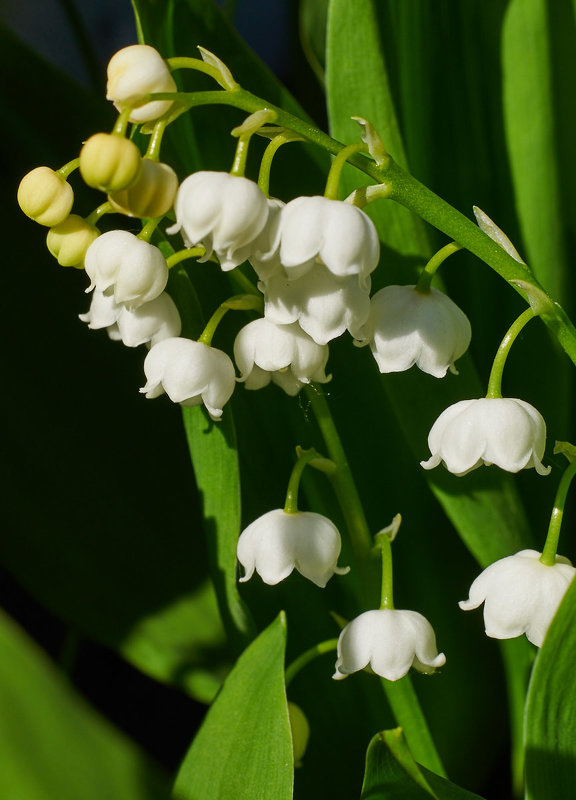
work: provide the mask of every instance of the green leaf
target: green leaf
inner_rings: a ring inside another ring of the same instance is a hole
[[[241,655],[208,713],[202,726],[185,758],[177,777],[174,792],[174,800],[198,800],[203,797],[218,800],[286,800],[292,799],[293,763],[291,738],[284,682],[284,656],[286,637],[285,617],[282,613]]]
[[[209,419],[203,407],[186,407],[182,409],[185,428],[198,486],[202,494],[204,522],[212,564],[212,575],[223,621],[233,642],[239,647],[253,636],[253,625],[249,613],[238,592],[236,547],[240,531],[240,485],[236,438],[231,406],[226,409],[221,422],[215,423]]]
[[[0,797],[22,800],[45,800],[52,797],[61,800],[101,800],[105,798],[129,798],[133,800],[160,800],[168,797],[168,787],[154,768],[131,742],[91,709],[64,679],[46,657],[3,612],[0,616],[0,751],[2,755],[2,768],[0,772]]]
[[[526,800],[547,800],[551,798],[568,798],[572,796],[576,782],[576,687],[574,681],[574,653],[576,646],[576,582],[573,582],[564,599],[553,621],[537,657],[530,683],[526,707],[525,730],[526,765]]]
[[[406,743],[401,728],[378,733],[370,743],[366,757],[366,767],[362,789],[361,800],[425,800],[430,797],[439,800],[482,800],[479,796],[459,787],[448,780],[437,775],[423,767],[414,760]]]

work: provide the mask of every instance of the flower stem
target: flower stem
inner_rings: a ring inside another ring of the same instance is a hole
[[[111,204],[107,201],[99,206],[86,217],[85,220],[89,225],[96,225],[100,217],[107,213],[112,213],[113,211]]]
[[[318,385],[304,387],[323,437],[329,457],[334,461],[338,468],[331,476],[336,492],[350,535],[356,558],[361,563],[365,563],[370,556],[372,548],[372,538],[357,489],[351,472],[343,446],[323,391]]]
[[[309,462],[319,457],[318,453],[313,449],[304,451],[297,449],[298,455],[298,459],[292,470],[289,480],[284,508],[284,512],[289,514],[298,513],[298,494],[301,477],[304,469]]]
[[[333,161],[327,179],[324,195],[325,198],[337,200],[339,196],[339,184],[341,173],[345,163],[351,155],[360,152],[367,152],[368,148],[364,142],[357,142],[344,147],[336,156]]]
[[[437,270],[444,261],[452,254],[462,249],[462,246],[455,242],[451,242],[445,246],[432,256],[425,266],[419,277],[415,290],[422,294],[426,294],[430,292],[431,282]]]
[[[291,133],[287,132],[276,135],[267,146],[262,157],[260,167],[258,181],[258,185],[267,198],[269,195],[270,174],[273,159],[278,149],[285,143],[293,141],[301,141],[300,137],[296,138]]]
[[[166,128],[166,121],[159,120],[155,125],[145,156],[145,158],[155,162],[159,161],[160,150],[163,136]]]
[[[524,327],[530,320],[534,318],[534,313],[531,308],[528,308],[515,320],[505,335],[499,347],[494,360],[488,381],[487,398],[502,398],[501,387],[503,371],[508,355],[512,345]]]
[[[67,179],[70,174],[79,167],[80,159],[76,158],[68,162],[56,171],[59,176],[64,179]]]
[[[572,481],[576,473],[576,460],[565,469],[560,481],[554,502],[554,506],[552,511],[545,544],[540,561],[543,565],[552,566],[556,563],[556,556],[565,505],[569,488]]]
[[[205,253],[205,247],[194,247],[181,250],[174,253],[166,259],[168,268],[170,269],[182,261],[189,259],[202,257]]]
[[[382,570],[381,593],[381,598],[380,609],[394,609],[393,598],[393,567],[391,541],[388,535],[384,533],[377,537],[378,545],[381,551]]]
[[[286,687],[294,678],[304,667],[323,654],[336,650],[338,639],[334,639],[326,640],[315,645],[300,655],[286,668],[285,677]]]
[[[214,335],[219,324],[225,315],[231,308],[224,303],[222,303],[211,316],[202,333],[197,341],[210,346]]]
[[[245,172],[248,150],[252,134],[247,134],[239,137],[236,148],[234,160],[230,173],[231,175],[243,177]]]
[[[145,242],[149,242],[156,228],[163,218],[164,217],[156,217],[148,220],[138,235],[139,239]]]
[[[131,106],[129,106],[122,111],[119,115],[113,128],[112,134],[117,136],[124,137],[126,134],[127,127],[129,123],[129,118],[133,110]]]

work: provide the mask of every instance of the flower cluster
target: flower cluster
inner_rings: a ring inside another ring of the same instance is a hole
[[[145,383],[139,391],[150,399],[164,394],[182,406],[204,406],[212,421],[220,420],[238,382],[253,391],[274,383],[292,397],[312,383],[326,384],[330,344],[347,331],[359,346],[369,346],[380,373],[402,372],[415,366],[437,380],[456,373],[455,362],[464,356],[471,339],[471,326],[464,312],[444,293],[429,285],[438,263],[430,259],[417,284],[385,286],[371,296],[372,277],[380,262],[380,243],[375,224],[361,207],[335,198],[328,188],[325,196],[299,196],[287,202],[267,196],[267,180],[254,181],[244,176],[246,137],[263,126],[257,111],[238,129],[239,145],[231,173],[203,169],[180,180],[171,166],[158,161],[163,132],[175,113],[172,99],[150,99],[149,94],[177,92],[170,65],[150,46],[136,45],[119,51],[109,63],[107,96],[121,113],[112,133],[97,132],[84,143],[78,158],[56,171],[41,166],[23,178],[17,195],[22,211],[48,229],[47,246],[61,265],[85,269],[92,295],[89,311],[79,317],[92,329],[106,329],[110,337],[130,347],[146,346]],[[527,401],[501,397],[499,383],[507,350],[495,363],[487,397],[459,401],[445,410],[433,425],[428,438],[431,457],[420,464],[427,470],[442,464],[452,473],[460,477],[483,465],[495,465],[512,473],[532,467],[542,476],[551,470],[543,466],[546,435],[545,419]],[[342,544],[339,530],[325,515],[297,509],[288,494],[286,508],[271,510],[247,526],[238,539],[237,556],[247,582],[256,571],[267,585],[275,585],[295,571],[323,589],[334,575],[344,575],[349,569],[338,565]],[[469,599],[459,604],[465,611],[485,603],[486,633],[504,639],[524,633],[538,647],[575,571],[565,558],[549,567],[535,551],[524,551],[492,564],[472,585]],[[336,680],[366,668],[389,680],[398,680],[412,668],[430,674],[446,662],[437,649],[434,631],[425,617],[412,610],[397,610],[384,602],[381,608],[364,612],[344,626],[337,644]],[[201,263],[216,262],[223,273],[233,273],[245,294],[223,300],[197,340],[184,336],[180,313],[170,293],[169,269],[193,258]],[[107,200],[86,218],[71,213],[75,197],[67,178],[77,167],[86,184],[105,193]],[[253,317],[237,330],[232,350],[234,358],[211,344],[218,324],[228,309],[248,311]],[[143,221],[139,235],[120,228],[100,233],[100,218],[106,213]],[[128,124],[146,124],[145,132],[154,134],[144,155],[127,133]],[[202,50],[212,70],[220,71],[224,88],[234,81],[218,59]],[[159,236],[151,243],[159,225],[170,211],[173,222],[164,233],[182,241]]]

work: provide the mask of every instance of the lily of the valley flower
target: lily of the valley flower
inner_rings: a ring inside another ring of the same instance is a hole
[[[341,548],[340,534],[334,524],[327,518],[315,512],[297,512],[289,513],[281,509],[276,509],[265,514],[253,522],[241,533],[237,548],[237,556],[246,573],[240,582],[248,581],[256,570],[266,584],[275,585],[289,576],[294,569],[323,589],[334,574],[346,574],[350,569],[337,567],[337,563]]]
[[[177,88],[168,68],[158,51],[147,45],[131,45],[120,50],[111,58],[107,70],[107,99],[112,101],[119,111],[123,110],[127,102],[138,95],[162,92],[176,92]],[[129,118],[130,122],[141,123],[154,120],[163,115],[172,106],[172,101],[163,101],[150,102],[133,109]]]
[[[341,201],[316,196],[312,197],[299,197],[289,202],[282,211],[281,230],[280,259],[290,279],[294,280],[302,277],[320,262],[334,275],[340,278],[358,276],[361,283],[365,282],[370,273],[375,269],[379,261],[380,247],[376,228],[366,213],[357,207]]]
[[[153,300],[133,309],[129,309],[123,305],[115,303],[113,297],[97,291],[93,292],[90,310],[85,314],[78,315],[80,319],[88,324],[89,329],[99,329],[106,328],[111,339],[122,342],[129,347],[136,347],[143,344],[153,345],[164,339],[178,337],[181,331],[181,319],[177,308],[171,297],[165,291]]]
[[[297,280],[289,280],[281,273],[274,274],[269,280],[260,282],[259,287],[265,298],[265,317],[276,324],[285,325],[295,322],[319,345],[324,345],[341,335],[347,330],[355,337],[359,336],[370,312],[370,277],[366,278],[364,287],[360,284],[356,277],[348,278],[336,278],[325,266],[317,264],[314,268]]]
[[[422,673],[432,673],[439,667],[443,666],[446,660],[443,653],[438,653],[433,629],[425,617],[417,612],[409,610],[382,609],[367,611],[351,621],[342,631],[338,640],[335,679],[342,679],[351,674],[369,666],[374,673],[391,681],[398,680],[408,673],[411,667]]]
[[[135,235],[123,230],[115,230],[100,235],[89,248],[85,257],[85,270],[92,282],[86,292],[95,289],[113,295],[116,303],[122,303],[134,308],[152,300],[163,292],[168,279],[168,268],[165,258],[157,247],[139,239]]]
[[[212,420],[219,420],[222,415],[222,409],[233,393],[236,381],[233,363],[226,353],[203,343],[180,337],[163,340],[153,346],[145,359],[144,366],[147,383],[139,390],[149,398],[155,398],[166,392],[172,401],[185,406],[192,406],[204,404]]]
[[[426,294],[416,290],[416,286],[405,286],[391,285],[377,292],[371,299],[371,312],[364,332],[380,371],[384,373],[405,371],[415,364],[423,371],[439,378],[444,377],[448,369],[453,370],[454,361],[464,354],[470,342],[471,330],[468,318],[448,296],[432,287]]]
[[[176,197],[174,207],[177,223],[166,231],[171,235],[181,230],[187,247],[202,245],[207,249],[202,261],[206,261],[215,252],[224,271],[231,270],[247,259],[251,255],[254,243],[261,233],[268,219],[269,209],[267,199],[256,183],[246,178],[223,172],[201,171],[187,177],[181,184]]]
[[[280,259],[280,226],[282,210],[285,206],[284,202],[275,198],[267,198],[268,216],[266,224],[260,234],[253,242],[249,260],[260,280],[268,280],[273,275],[283,270]]]
[[[472,610],[484,603],[484,618],[487,635],[492,638],[505,639],[517,637],[525,633],[529,641],[540,648],[553,618],[576,572],[570,561],[562,556],[556,556],[556,563],[548,566],[540,561],[541,553],[533,550],[524,550],[493,563],[476,578],[469,591],[469,599],[458,604],[462,610]]]
[[[542,463],[546,437],[545,421],[537,410],[527,402],[511,398],[483,398],[460,401],[446,409],[435,422],[428,436],[428,443],[432,456],[420,465],[426,469],[432,469],[443,461],[447,469],[455,475],[461,476],[484,464],[489,465],[494,464],[507,471],[515,473],[523,469],[534,467],[539,474],[544,475],[549,473],[551,467],[545,468]]]
[[[313,382],[326,383],[330,378],[325,375],[325,368],[329,353],[327,346],[318,345],[295,323],[288,325],[277,325],[261,317],[241,329],[234,342],[234,357],[241,374],[240,381],[244,381],[247,389],[259,389],[274,381],[290,395],[296,395],[304,385]]]
[[[70,214],[74,201],[74,194],[71,186],[63,177],[53,170],[45,166],[40,166],[25,175],[19,185],[17,197],[18,203],[22,211],[29,217],[38,223],[50,227],[62,223]]]

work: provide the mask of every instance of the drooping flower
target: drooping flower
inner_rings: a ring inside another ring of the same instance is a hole
[[[177,308],[171,297],[165,291],[153,300],[133,309],[129,309],[123,305],[115,303],[113,297],[95,290],[92,296],[91,306],[88,313],[79,315],[81,320],[87,323],[90,329],[99,329],[106,328],[111,339],[122,342],[130,348],[145,344],[152,346],[163,339],[178,337],[181,330],[181,319]]]
[[[236,384],[234,365],[226,353],[203,343],[180,337],[176,337],[163,340],[153,346],[145,359],[144,366],[147,383],[139,390],[149,398],[155,398],[166,392],[172,401],[185,406],[192,406],[204,404],[212,420],[219,420],[222,415],[222,409],[233,393]]]
[[[340,278],[357,276],[363,284],[379,262],[380,247],[376,228],[366,213],[356,206],[340,201],[318,196],[310,197],[299,197],[289,202],[282,211],[280,227],[280,260],[291,280],[301,278],[320,262],[334,275]]]
[[[267,198],[268,218],[265,226],[253,243],[249,260],[260,280],[267,280],[277,273],[283,272],[280,257],[280,230],[281,212],[285,205],[283,201],[275,198]]]
[[[288,325],[277,325],[263,318],[249,323],[240,330],[234,344],[234,357],[241,374],[240,381],[244,381],[247,389],[259,389],[274,381],[290,395],[296,395],[304,385],[313,382],[326,383],[329,379],[324,372],[329,353],[328,347],[316,344],[296,323]]]
[[[425,293],[416,290],[415,286],[405,286],[391,285],[377,292],[371,299],[371,309],[369,318],[364,330],[364,336],[371,349],[380,371],[384,373],[404,371],[416,364],[420,370],[439,378],[444,377],[448,369],[453,369],[454,362],[467,350],[471,336],[471,328],[467,317],[447,295],[433,288]]]
[[[118,111],[122,111],[130,100],[138,95],[163,92],[176,92],[177,88],[168,67],[158,51],[147,45],[133,45],[124,48],[115,53],[108,64],[107,73],[107,99],[113,102]],[[140,123],[154,120],[165,114],[173,102],[162,100],[150,102],[133,109],[129,118],[130,122]]]
[[[340,534],[334,524],[327,518],[315,512],[299,512],[288,513],[281,509],[276,509],[265,514],[253,522],[241,533],[237,547],[237,556],[246,573],[240,582],[248,581],[256,570],[266,584],[275,585],[289,576],[294,569],[317,585],[323,588],[334,574],[346,574],[350,568],[338,568],[337,563],[341,548]]]
[[[342,679],[351,674],[369,666],[374,673],[391,681],[400,680],[413,666],[417,671],[429,674],[445,664],[446,659],[443,653],[438,653],[433,628],[423,615],[411,610],[379,609],[363,613],[351,621],[342,631],[338,639],[335,679]]]
[[[141,240],[135,235],[123,230],[114,230],[100,235],[89,248],[85,257],[85,270],[92,282],[86,292],[95,289],[113,295],[116,303],[122,303],[134,308],[152,300],[163,292],[168,279],[168,269],[166,261],[160,250],[149,243]]]
[[[487,635],[492,638],[505,639],[517,637],[525,633],[528,640],[538,647],[541,646],[553,618],[576,572],[570,561],[563,556],[556,556],[556,564],[548,566],[540,562],[541,553],[533,550],[523,550],[511,556],[499,560],[492,564],[475,579],[470,588],[468,600],[459,602],[460,608],[467,611],[477,608],[484,602],[484,618]]]
[[[295,322],[319,345],[324,345],[348,330],[354,336],[358,336],[369,315],[370,307],[370,277],[366,278],[366,282],[363,287],[356,278],[336,278],[323,264],[317,266],[301,278],[294,280],[287,279],[282,273],[276,273],[269,280],[258,283],[265,298],[265,317],[276,324],[285,325]]]
[[[176,174],[170,166],[164,163],[153,161],[149,158],[142,158],[142,169],[137,181],[127,189],[110,194],[108,199],[113,209],[129,216],[141,218],[164,216],[173,205],[178,187],[178,179]]]
[[[268,219],[269,209],[267,199],[256,183],[246,178],[223,172],[201,171],[188,176],[180,185],[174,205],[176,224],[166,231],[171,235],[181,230],[187,247],[202,245],[207,249],[202,261],[206,261],[215,251],[223,270],[227,271],[236,267],[250,256],[255,242],[264,228]]]
[[[545,447],[546,429],[545,421],[537,410],[527,402],[511,398],[482,398],[460,401],[446,409],[435,422],[428,436],[428,443],[432,456],[420,465],[426,469],[432,469],[443,461],[447,469],[455,475],[462,476],[483,464],[488,465],[494,464],[507,471],[515,473],[523,469],[534,467],[539,474],[546,475],[551,469],[543,466],[542,461]]]

